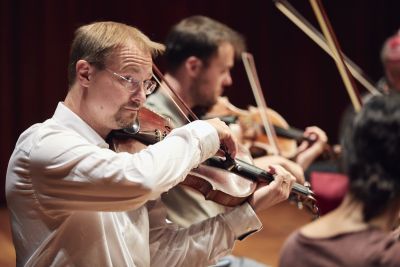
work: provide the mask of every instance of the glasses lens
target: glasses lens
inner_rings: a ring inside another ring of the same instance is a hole
[[[106,70],[121,79],[125,88],[127,89],[132,93],[137,92],[141,87],[141,83],[143,83],[143,88],[145,92],[146,96],[150,94],[155,90],[156,86],[157,85],[155,81],[151,80],[146,80],[142,82],[138,81],[133,78],[125,78],[125,77],[110,70],[106,68]]]
[[[155,90],[156,86],[156,82],[152,80],[148,80],[144,81],[144,87],[146,95],[149,95],[150,94]]]

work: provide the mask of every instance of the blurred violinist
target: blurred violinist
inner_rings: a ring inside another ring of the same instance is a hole
[[[261,224],[255,214],[288,197],[295,177],[277,165],[275,180],[268,185],[260,185],[247,202],[213,218],[208,219],[186,229],[167,222],[164,207],[159,199],[160,195],[185,179],[189,171],[215,154],[222,144],[233,158],[236,154],[237,145],[229,128],[218,119],[193,122],[171,131],[164,140],[134,153],[112,151],[104,139],[113,130],[133,126],[146,98],[155,89],[155,83],[152,79],[152,58],[164,50],[164,46],[152,41],[137,29],[124,24],[113,22],[97,22],[77,28],[71,49],[69,67],[69,89],[65,100],[59,103],[52,118],[32,126],[20,135],[9,162],[6,179],[6,193],[18,266],[206,266],[214,263],[232,249],[234,242],[261,228]]]
[[[376,84],[377,90],[384,94],[388,94],[392,92],[400,92],[400,31],[391,36],[386,39],[383,44],[380,53],[380,57],[382,65],[383,71],[383,76]],[[346,125],[355,113],[353,106],[348,106],[342,115],[341,127],[339,127],[339,137],[342,136]],[[366,94],[362,96],[362,102],[365,103],[372,97],[372,94]]]
[[[376,83],[377,93],[387,94],[400,91],[400,35],[399,32],[387,38],[383,44],[380,53],[381,61],[384,73],[383,77]],[[313,166],[314,170],[327,174],[328,179],[332,186],[326,188],[319,193],[327,204],[325,205],[320,201],[321,213],[325,213],[337,207],[345,196],[347,185],[347,177],[340,175],[344,173],[343,168],[340,164],[328,162],[322,162],[317,166]],[[344,138],[345,130],[355,115],[355,110],[353,105],[348,105],[341,116],[341,120],[338,133],[339,139]],[[373,95],[372,93],[362,94],[361,101],[366,104]],[[341,157],[341,147],[339,144],[335,146],[338,152],[338,156]],[[330,173],[339,173],[339,176],[333,175],[329,178]],[[323,181],[319,183],[323,185]]]
[[[234,65],[235,60],[245,49],[245,44],[242,36],[225,25],[207,17],[201,16],[193,16],[182,20],[171,29],[166,40],[166,51],[165,55],[167,66],[165,79],[191,109],[198,106],[212,108],[218,101],[223,93],[224,88],[232,85],[231,69]],[[186,227],[226,211],[225,207],[204,199],[203,195],[181,186],[177,186],[161,197],[168,208],[168,218],[172,221]],[[171,94],[165,86],[161,86],[158,90],[147,99],[146,104],[149,108],[171,119],[175,127],[185,124],[187,120],[181,112],[171,100]],[[304,180],[303,169],[299,164],[279,156],[271,156],[255,160],[255,165],[266,169],[272,164],[278,164],[289,170],[301,184]],[[301,147],[296,159],[305,167],[320,153],[319,148],[314,150],[321,143],[327,142],[325,134],[311,127],[306,134],[311,133],[318,135],[318,141],[313,146]],[[241,266],[261,266],[249,260],[240,259]],[[233,264],[239,264],[231,262],[232,266],[240,266]],[[278,186],[275,190],[281,190]],[[273,201],[273,205],[279,202]]]
[[[384,76],[378,83],[378,88],[384,93],[388,93],[391,91],[400,91],[400,34],[399,32],[394,35],[388,38],[384,43],[381,50],[381,60],[384,70]]]
[[[218,113],[221,119],[225,120],[231,127],[241,143],[249,150],[254,157],[255,164],[263,167],[272,162],[283,165],[299,177],[299,182],[304,182],[303,174],[303,170],[307,170],[310,166],[325,150],[327,142],[327,137],[324,131],[318,127],[314,126],[307,127],[304,132],[290,127],[283,117],[269,107],[266,112],[271,124],[277,132],[277,148],[272,146],[268,136],[266,134],[261,119],[260,109],[251,106],[246,110],[240,109],[232,105],[226,97],[218,97],[216,102],[207,113],[207,117],[218,117]],[[237,124],[232,124],[232,116],[228,115],[233,115],[238,117]]]

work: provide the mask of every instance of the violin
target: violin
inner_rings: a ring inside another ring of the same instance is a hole
[[[213,201],[226,206],[236,206],[241,204],[247,200],[256,189],[259,182],[269,183],[273,180],[275,174],[273,170],[265,171],[242,160],[237,159],[233,159],[228,156],[223,157],[219,156],[214,156],[198,167],[192,170],[182,184],[195,189],[204,195],[206,199]],[[172,129],[170,125],[170,121],[150,110],[144,107],[140,109],[136,122],[131,128],[112,131],[106,139],[112,149],[117,152],[128,152],[133,153],[138,151],[146,146],[160,141],[165,138]],[[308,187],[295,183],[291,193],[298,202],[300,208],[304,206],[314,215],[318,217],[318,209],[313,193]]]
[[[248,110],[241,109],[231,104],[226,97],[220,97],[217,102],[207,114],[206,118],[218,117],[228,124],[237,123],[241,126],[242,132],[238,136],[238,137],[250,151],[252,156],[255,158],[269,154],[275,149],[271,145],[264,127],[262,127],[260,109],[250,106]],[[305,136],[303,131],[289,126],[285,119],[277,112],[271,108],[267,108],[267,115],[277,135],[277,145],[282,156],[288,158],[294,158],[297,152],[297,144],[304,141],[312,143],[316,140]]]

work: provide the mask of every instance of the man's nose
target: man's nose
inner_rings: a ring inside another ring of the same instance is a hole
[[[135,102],[139,101],[141,105],[145,102],[146,98],[146,95],[145,90],[143,84],[141,84],[140,88],[141,89],[136,91],[131,94],[131,100],[133,101],[137,101]]]
[[[233,79],[232,81],[232,77],[230,73],[230,72],[224,77],[223,84],[224,86],[228,86],[232,85]]]

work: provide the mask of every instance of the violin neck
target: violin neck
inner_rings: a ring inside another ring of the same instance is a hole
[[[274,175],[264,170],[253,165],[247,163],[239,159],[235,159],[236,163],[237,174],[239,174],[247,177],[251,177],[252,180],[267,182],[272,182],[274,179]],[[292,189],[293,192],[296,193],[306,196],[313,195],[313,192],[307,187],[297,183],[294,183]]]
[[[226,124],[228,125],[237,123],[238,117],[239,116],[233,115],[226,115],[224,116],[219,116],[218,118]],[[215,118],[214,116],[209,117],[205,116],[207,117],[202,117],[203,120]]]
[[[269,183],[273,181],[274,179],[274,175],[262,169],[248,163],[239,159],[235,159],[234,172],[240,175],[255,181],[259,182],[260,181]]]
[[[304,136],[304,132],[298,129],[292,127],[288,129],[279,126],[275,126],[274,124],[275,133],[276,131],[277,136],[281,137],[295,140],[298,142],[306,141],[311,143],[314,141]]]
[[[208,159],[208,163],[212,166],[229,170],[243,177],[251,180],[257,182],[264,182],[271,183],[274,179],[274,175],[262,169],[255,166],[244,161],[239,159],[235,159],[233,163],[229,167],[229,163],[221,158],[217,157],[213,157]],[[305,196],[313,196],[314,194],[309,188],[295,182],[292,188],[292,192],[298,194]]]
[[[296,202],[299,208],[301,209],[305,206],[314,216],[314,218],[319,217],[319,210],[314,197],[314,193],[309,187],[296,183],[294,183],[291,190],[290,199]],[[231,167],[233,172],[256,181],[270,182],[274,180],[274,175],[262,169],[238,159],[234,159],[235,163],[234,167]]]
[[[209,165],[215,167],[224,169],[240,175],[241,176],[256,182],[272,182],[274,179],[274,174],[267,172],[262,169],[241,160],[237,159],[228,159],[226,160],[219,157],[213,157],[207,160]],[[316,219],[319,215],[319,210],[316,204],[313,191],[309,188],[303,185],[296,183],[294,183],[291,191],[291,195],[298,205],[299,208],[302,208],[303,206],[307,207],[309,211],[313,214]]]

